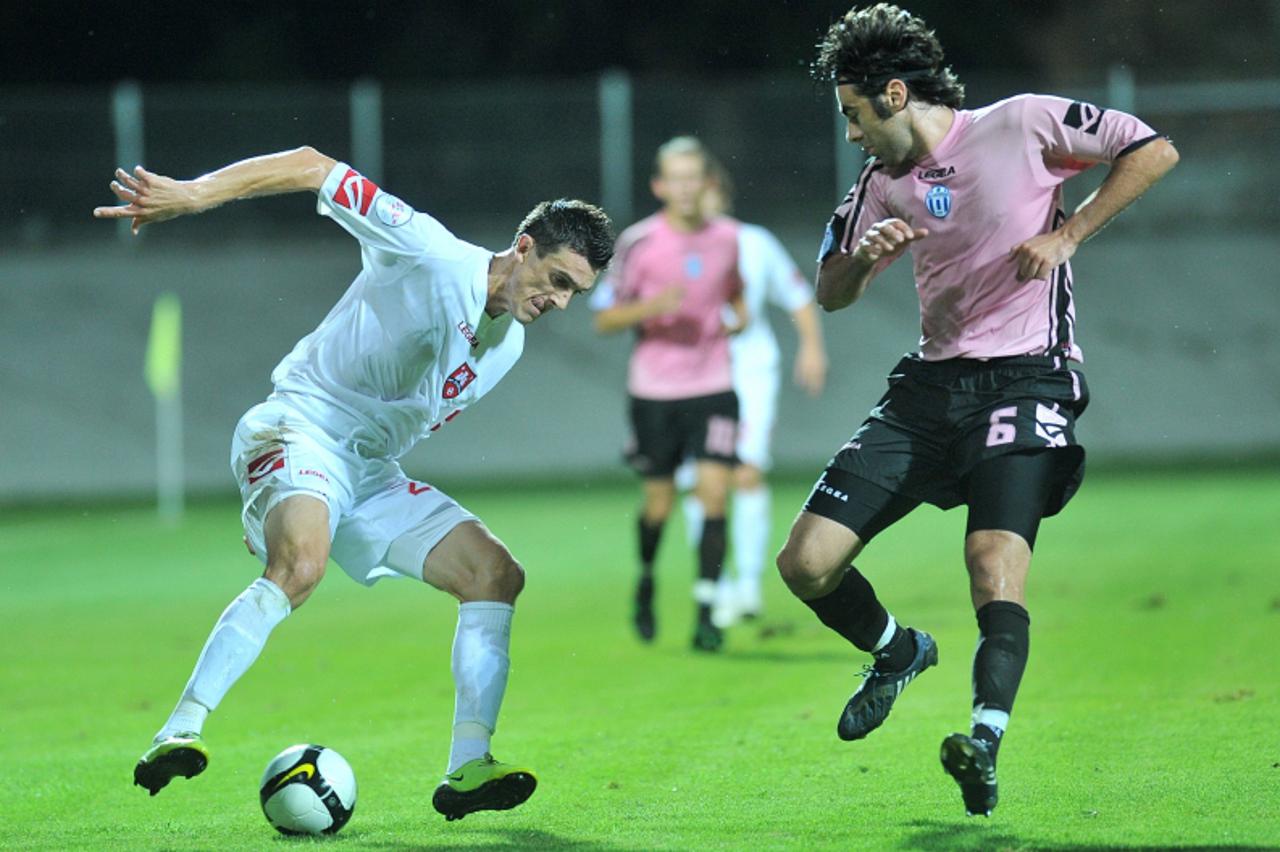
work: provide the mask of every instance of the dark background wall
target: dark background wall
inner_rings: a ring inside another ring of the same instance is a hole
[[[824,223],[857,161],[855,148],[839,143],[830,93],[806,79],[813,44],[843,5],[820,3],[583,4],[436,3],[252,4],[7,4],[0,8],[0,161],[8,182],[0,216],[0,502],[147,491],[154,478],[155,414],[141,372],[151,305],[161,291],[179,294],[185,311],[184,417],[188,484],[199,490],[228,489],[227,444],[237,416],[268,392],[270,368],[329,309],[358,267],[356,245],[300,197],[258,200],[161,226],[135,240],[88,216],[93,206],[113,201],[105,186],[118,157],[112,98],[123,78],[139,81],[142,159],[156,170],[187,178],[250,154],[310,143],[341,159],[353,159],[352,82],[367,77],[380,89],[383,185],[445,222],[465,239],[502,249],[522,214],[540,198],[563,194],[599,199],[607,177],[602,161],[601,73],[620,68],[630,82],[633,217],[653,210],[645,181],[654,146],[675,133],[697,132],[729,163],[739,186],[739,214],[777,232],[808,270]],[[1173,138],[1184,158],[1177,171],[1076,256],[1080,331],[1095,399],[1081,427],[1094,459],[1102,463],[1268,459],[1280,454],[1280,306],[1275,270],[1280,268],[1280,174],[1272,153],[1280,131],[1280,2],[1242,2],[1212,22],[1195,2],[955,3],[910,3],[938,30],[975,106],[1022,90],[1050,91],[1114,106],[1117,98]],[[526,357],[493,394],[411,454],[406,466],[423,477],[591,476],[619,470],[627,338],[596,338],[583,305],[531,327]],[[915,346],[918,316],[907,263],[899,263],[855,309],[824,317],[833,366],[829,391],[815,402],[786,387],[776,449],[781,466],[815,472],[866,413],[895,357]],[[1089,173],[1068,194],[1077,201],[1101,176]],[[773,317],[788,352],[794,339],[783,318]]]

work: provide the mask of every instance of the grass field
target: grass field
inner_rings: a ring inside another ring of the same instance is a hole
[[[503,492],[451,490],[506,540],[530,576],[514,622],[511,678],[494,752],[537,768],[542,785],[525,807],[446,824],[428,804],[446,757],[453,696],[448,663],[456,606],[446,596],[405,580],[359,588],[335,567],[308,604],[278,627],[264,653],[205,727],[214,758],[203,777],[176,782],[154,799],[130,784],[133,763],[171,707],[217,614],[259,570],[240,545],[236,505],[197,505],[178,528],[165,528],[143,509],[9,511],[0,522],[0,788],[0,847],[28,849],[287,849],[299,842],[276,836],[257,809],[257,781],[269,757],[291,743],[310,740],[336,748],[354,765],[361,789],[355,817],[329,845],[346,849],[559,848],[572,849],[945,849],[1280,848],[1280,484],[1272,473],[1094,476],[1066,513],[1043,527],[1031,585],[1032,654],[1001,760],[1001,803],[992,820],[966,819],[956,790],[936,759],[942,737],[967,727],[970,665],[976,632],[959,557],[964,517],[923,508],[883,535],[858,563],[900,620],[929,629],[940,642],[940,665],[911,686],[885,726],[862,743],[840,743],[833,726],[863,661],[770,578],[765,623],[731,632],[726,653],[714,658],[689,653],[691,564],[678,520],[669,530],[660,555],[660,641],[645,648],[632,639],[627,622],[637,488],[612,485]],[[774,541],[780,541],[806,487],[797,482],[777,486]]]

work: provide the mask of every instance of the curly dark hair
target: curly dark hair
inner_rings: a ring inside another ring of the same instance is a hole
[[[543,201],[530,211],[517,228],[515,239],[526,233],[534,240],[535,250],[540,258],[565,246],[585,258],[593,270],[598,272],[606,267],[613,257],[615,236],[613,224],[607,214],[598,207],[583,201],[562,198],[551,201]]]
[[[944,52],[934,32],[928,29],[923,20],[893,4],[881,2],[863,9],[853,8],[829,28],[824,38],[818,45],[818,55],[810,69],[815,80],[838,85],[849,84],[861,95],[879,103],[876,98],[891,79],[901,79],[913,96],[928,103],[958,108],[963,105],[964,87],[950,67],[943,66]]]

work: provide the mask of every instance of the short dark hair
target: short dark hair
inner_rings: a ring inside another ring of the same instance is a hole
[[[540,258],[565,246],[585,258],[594,271],[598,272],[606,267],[613,256],[615,233],[611,219],[598,207],[583,201],[561,198],[551,201],[543,201],[533,208],[517,228],[515,239],[526,233],[533,239],[536,252]]]
[[[928,103],[958,108],[964,104],[964,87],[950,67],[944,67],[944,51],[934,32],[928,29],[924,21],[895,5],[882,2],[863,9],[853,8],[829,28],[824,38],[818,45],[818,55],[810,70],[816,80],[840,85],[851,84],[859,94],[874,101],[891,79],[900,79],[905,83],[912,95]]]

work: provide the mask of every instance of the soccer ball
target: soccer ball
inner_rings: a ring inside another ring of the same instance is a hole
[[[341,755],[329,748],[311,744],[299,744],[284,750],[268,764],[260,784],[260,801],[266,819],[284,835],[321,834],[334,834],[345,825],[353,813],[357,793],[356,782],[351,767]]]

